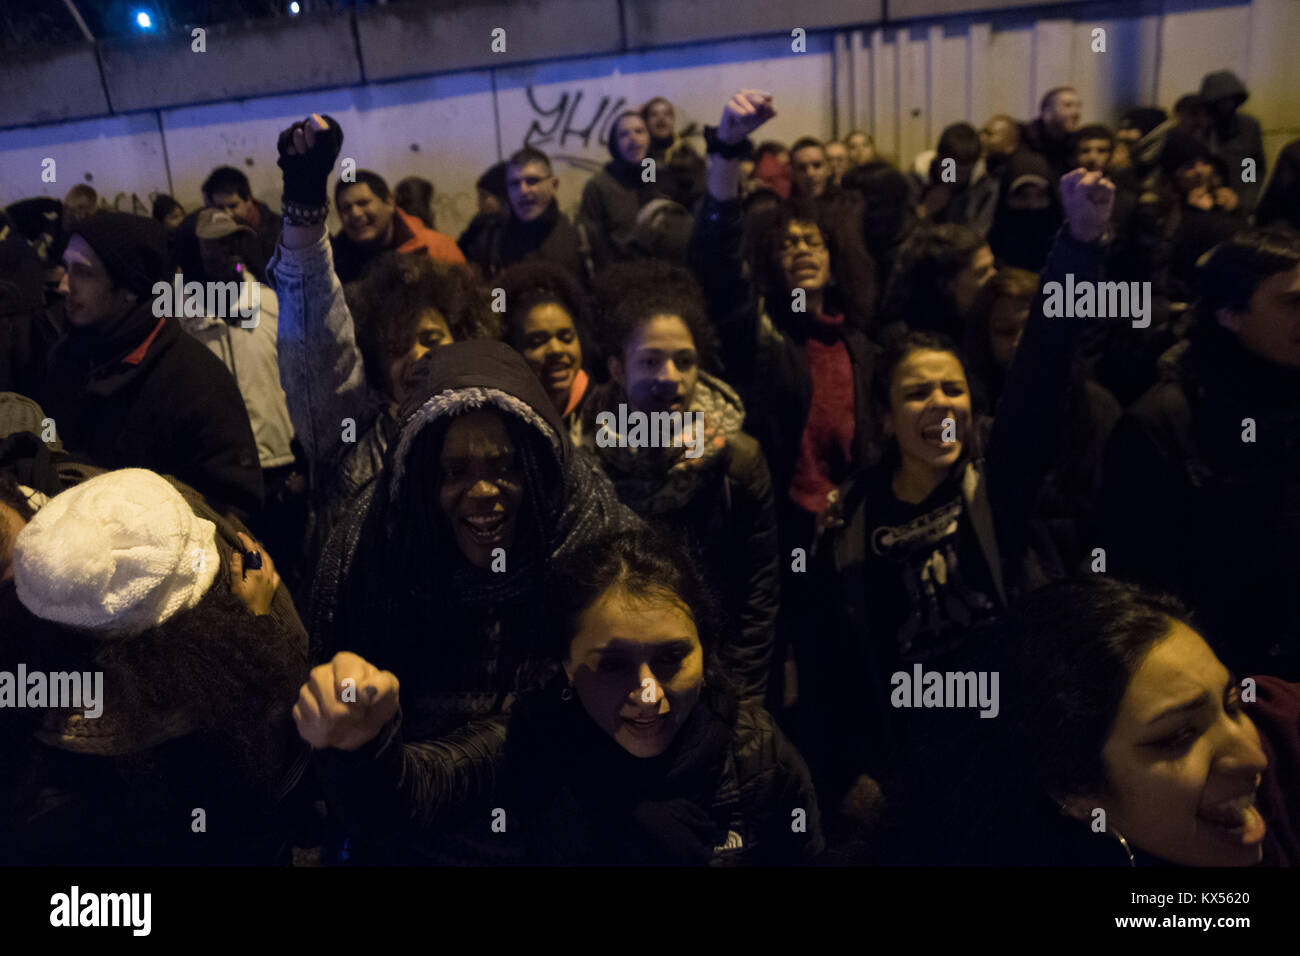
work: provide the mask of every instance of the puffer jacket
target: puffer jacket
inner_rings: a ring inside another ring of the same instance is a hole
[[[749,865],[790,865],[812,861],[824,849],[815,794],[803,759],[760,706],[741,706],[706,687],[666,753],[647,759],[629,754],[590,719],[577,700],[563,701],[555,685],[523,702],[512,716],[504,748],[501,792],[495,797],[520,862],[548,865],[601,865],[660,864],[728,866]]]

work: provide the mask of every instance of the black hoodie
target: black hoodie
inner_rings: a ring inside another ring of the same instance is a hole
[[[606,533],[624,530],[636,522],[592,459],[572,448],[558,412],[521,356],[503,342],[475,339],[434,350],[422,362],[423,381],[399,411],[403,429],[389,452],[382,475],[358,496],[332,532],[318,567],[310,611],[314,659],[325,660],[346,649],[399,676],[402,713],[374,742],[353,753],[331,750],[317,752],[331,804],[352,834],[384,842],[410,835],[407,826],[437,813],[455,774],[489,773],[483,741],[463,728],[476,719],[490,720],[508,709],[507,695],[515,689],[518,667],[528,655],[541,603],[544,564]],[[450,418],[486,406],[504,417],[525,476],[524,498],[504,573],[482,570],[466,562],[449,533],[437,500],[441,446]],[[456,856],[456,851],[426,849],[423,858]]]

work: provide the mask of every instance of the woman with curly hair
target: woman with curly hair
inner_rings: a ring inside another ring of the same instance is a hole
[[[577,444],[581,442],[581,406],[589,391],[590,378],[584,368],[584,358],[592,353],[589,343],[591,325],[589,301],[583,289],[567,270],[541,260],[512,265],[498,278],[506,300],[506,341],[522,354],[569,428],[571,438]]]

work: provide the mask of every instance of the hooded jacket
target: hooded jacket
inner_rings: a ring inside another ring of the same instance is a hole
[[[736,682],[740,700],[763,702],[779,607],[780,569],[773,490],[765,459],[756,440],[741,430],[746,412],[739,396],[724,382],[701,371],[689,414],[702,413],[704,425],[699,457],[691,458],[660,449],[601,446],[595,415],[627,400],[615,383],[597,390],[585,405],[584,438],[611,479],[622,501],[640,516],[689,543],[700,557],[700,565],[713,573],[733,625],[732,638],[718,650]]]
[[[315,660],[322,661],[345,649],[397,674],[403,685],[400,723],[356,755],[322,750],[322,774],[352,832],[385,839],[435,812],[439,794],[445,796],[450,765],[484,770],[482,746],[470,743],[457,750],[449,741],[465,741],[466,724],[490,720],[508,709],[507,696],[516,688],[517,670],[528,655],[542,593],[544,564],[606,533],[629,527],[637,519],[623,507],[595,462],[572,447],[558,412],[519,353],[499,341],[478,340],[443,346],[422,359],[423,382],[398,413],[402,428],[378,479],[357,495],[331,535],[318,567],[310,610]],[[493,409],[504,417],[524,476],[524,495],[503,572],[470,567],[459,552],[436,498],[441,445],[451,418],[478,408]]]
[[[1249,93],[1238,77],[1229,70],[1211,72],[1203,78],[1200,94],[1212,107],[1217,101],[1230,100],[1236,108],[1224,122],[1214,115],[1209,134],[1209,147],[1216,157],[1223,162],[1229,172],[1224,182],[1237,193],[1241,203],[1242,212],[1247,215],[1254,210],[1259,198],[1261,188],[1266,179],[1266,163],[1260,124],[1256,118],[1240,111],[1239,107],[1248,99]],[[1249,183],[1243,179],[1244,160],[1253,160],[1254,175]]]
[[[654,199],[667,194],[667,186],[659,184],[661,170],[656,170],[655,180],[648,183],[643,181],[642,165],[629,163],[618,151],[615,137],[618,122],[611,126],[608,148],[612,159],[591,177],[584,187],[577,218],[577,227],[585,231],[597,272],[613,262],[633,258],[637,215],[642,206]]]

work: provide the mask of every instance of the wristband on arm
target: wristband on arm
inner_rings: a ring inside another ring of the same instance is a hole
[[[749,158],[753,151],[753,143],[748,137],[734,144],[726,143],[717,138],[717,127],[711,126],[704,126],[704,136],[706,143],[706,152],[728,160]]]

